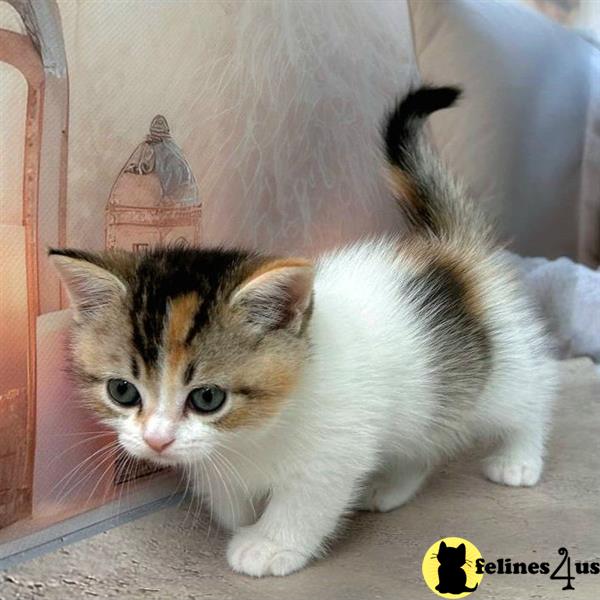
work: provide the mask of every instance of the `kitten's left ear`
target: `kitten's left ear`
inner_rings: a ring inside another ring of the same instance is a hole
[[[246,317],[251,324],[263,331],[286,328],[296,333],[300,331],[311,306],[314,275],[314,270],[311,262],[301,259],[283,259],[274,261],[260,268],[236,289],[230,299],[231,306],[245,311]]]
[[[94,313],[101,308],[114,301],[125,297],[127,289],[124,282],[115,275],[97,263],[97,257],[90,253],[65,249],[50,249],[49,255],[66,287],[72,306],[75,310],[75,319],[79,320]]]

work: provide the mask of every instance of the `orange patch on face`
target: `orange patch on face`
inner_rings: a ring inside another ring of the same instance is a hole
[[[191,293],[178,297],[170,301],[167,329],[164,343],[167,356],[167,363],[169,371],[174,374],[178,371],[182,363],[188,358],[188,354],[185,342],[188,333],[193,323],[194,317],[200,305],[200,300],[196,291]]]
[[[273,356],[262,357],[248,366],[246,374],[242,373],[238,374],[240,381],[257,381],[256,385],[249,385],[249,394],[242,394],[239,404],[223,417],[214,423],[218,429],[231,431],[239,428],[260,426],[279,413],[288,395],[294,388],[298,380],[302,357],[300,353],[295,357],[288,356],[282,361],[281,357]]]

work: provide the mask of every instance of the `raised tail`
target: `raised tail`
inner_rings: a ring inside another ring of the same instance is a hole
[[[402,210],[416,233],[445,241],[466,244],[481,243],[490,239],[490,229],[479,207],[467,198],[463,190],[450,175],[430,149],[421,130],[424,122],[431,113],[454,105],[461,93],[457,87],[435,87],[423,86],[410,92],[391,110],[383,124],[382,132],[389,169],[389,178],[392,190]]]

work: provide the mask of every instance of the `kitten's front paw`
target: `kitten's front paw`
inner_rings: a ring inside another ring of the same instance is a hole
[[[261,534],[255,526],[241,528],[237,534],[231,539],[227,552],[227,560],[234,571],[256,577],[260,577],[268,575],[283,576],[303,568],[309,560],[309,556],[290,548],[285,548]]]
[[[496,483],[511,486],[533,486],[539,481],[544,463],[540,460],[525,461],[520,462],[498,457],[489,460],[484,463],[484,473],[488,479]]]

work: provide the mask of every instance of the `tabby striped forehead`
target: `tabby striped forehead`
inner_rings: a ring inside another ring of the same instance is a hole
[[[132,282],[130,312],[132,325],[133,345],[149,369],[157,368],[161,347],[165,344],[181,348],[189,346],[208,321],[219,301],[240,283],[266,259],[241,251],[174,249],[158,249],[141,256]]]

